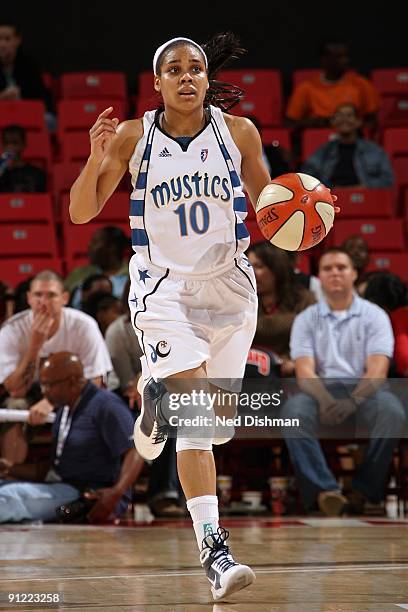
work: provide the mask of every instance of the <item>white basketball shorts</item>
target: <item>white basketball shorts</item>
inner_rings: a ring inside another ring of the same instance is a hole
[[[130,262],[130,273],[131,283],[129,299],[132,323],[143,351],[142,362],[142,374],[144,378],[164,379],[171,375],[198,367],[205,361],[208,379],[238,379],[243,378],[248,353],[256,330],[257,314],[257,300],[255,274],[246,257],[242,256],[219,275],[208,278],[193,279],[172,274],[170,270],[154,266],[135,253]]]

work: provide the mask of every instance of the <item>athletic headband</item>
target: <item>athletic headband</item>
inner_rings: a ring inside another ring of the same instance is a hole
[[[192,40],[188,38],[182,37],[177,37],[170,40],[158,47],[154,55],[153,62],[153,71],[156,76],[157,72],[157,62],[160,56],[165,49],[170,45],[176,42],[183,41],[191,44],[197,48],[202,54],[204,58],[205,62],[206,69],[208,69],[208,63],[206,54],[203,49],[199,44]]]

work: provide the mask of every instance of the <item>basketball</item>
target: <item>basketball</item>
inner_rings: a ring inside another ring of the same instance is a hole
[[[264,237],[274,245],[280,248],[290,251],[300,251],[308,249],[316,245],[323,240],[332,227],[335,214],[333,200],[329,189],[313,176],[301,173],[287,173],[276,178],[261,191],[256,206],[257,223]]]

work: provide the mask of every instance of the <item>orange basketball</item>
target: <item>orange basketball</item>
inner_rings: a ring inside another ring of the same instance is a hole
[[[274,245],[280,248],[291,251],[300,251],[308,249],[318,244],[328,233],[332,227],[335,213],[330,190],[314,177],[301,173],[288,173],[276,178],[262,190],[256,205],[256,216],[259,227],[263,235]]]

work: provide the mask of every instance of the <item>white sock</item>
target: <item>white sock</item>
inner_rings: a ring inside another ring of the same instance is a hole
[[[202,495],[204,496],[195,497],[187,500],[187,508],[192,516],[193,524],[199,550],[200,552],[202,549],[202,542],[205,537],[211,533],[216,533],[218,528],[219,519],[218,504],[218,498],[214,495]]]

